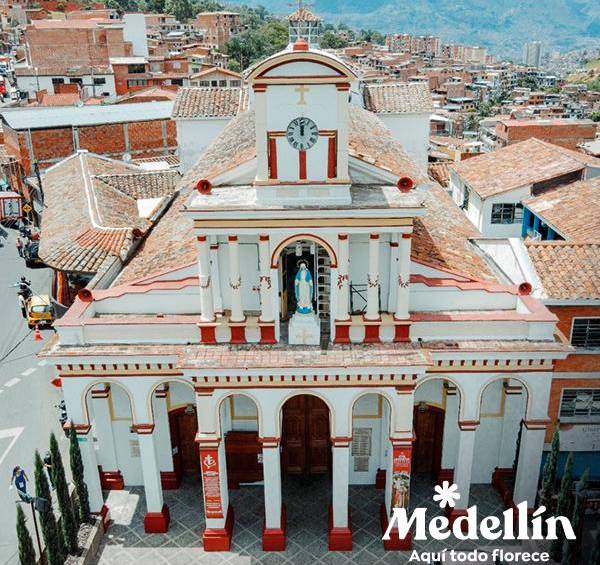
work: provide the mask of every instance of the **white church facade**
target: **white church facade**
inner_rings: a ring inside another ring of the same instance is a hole
[[[349,102],[349,92],[358,79],[343,62],[300,41],[254,66],[249,72],[249,108],[232,119],[182,179],[177,199],[109,288],[83,289],[67,314],[56,323],[57,337],[43,352],[60,377],[68,414],[79,434],[92,510],[104,513],[103,490],[142,484],[147,505],[144,522],[146,533],[168,531],[170,515],[162,490],[177,488],[185,474],[201,474],[206,524],[202,537],[205,551],[229,549],[236,512],[229,500],[229,491],[261,480],[264,485],[263,550],[284,550],[288,535],[283,493],[287,476],[324,473],[332,478],[327,527],[330,550],[352,550],[353,522],[348,510],[350,484],[363,484],[382,489],[379,519],[384,530],[393,507],[409,504],[411,475],[454,480],[462,495],[450,518],[466,514],[471,483],[487,483],[512,473],[512,503],[535,504],[554,360],[565,358],[569,350],[556,335],[556,318],[531,293],[530,285],[506,286],[468,240],[475,232],[441,188],[430,183],[411,162],[400,145],[375,115]],[[409,539],[386,541],[386,549],[410,549]]]

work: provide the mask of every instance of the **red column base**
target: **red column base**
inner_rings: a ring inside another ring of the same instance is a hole
[[[335,324],[335,336],[334,343],[338,344],[343,343],[350,343],[350,338],[349,333],[350,325],[346,323],[342,324]]]
[[[445,510],[446,515],[449,521],[449,527],[451,527],[458,518],[462,516],[467,516],[467,509],[462,509],[450,508],[448,505]],[[461,523],[461,531],[466,532],[468,531],[468,526],[466,522]]]
[[[442,484],[444,480],[448,481],[451,485],[453,483],[454,475],[454,469],[453,469],[447,468],[449,469],[441,469],[438,473],[437,480],[437,484],[440,485]]]
[[[386,477],[386,470],[384,469],[378,469],[376,473],[375,486],[377,490],[383,490],[385,489]]]
[[[410,531],[404,538],[400,538],[397,528],[393,528],[390,532],[390,540],[382,540],[385,551],[404,551],[412,549],[412,534]],[[385,534],[389,523],[387,511],[384,503],[380,504],[380,520],[382,536]]]
[[[215,325],[209,326],[200,326],[201,343],[206,344],[215,344],[216,342]]]
[[[99,470],[101,486],[102,490],[124,490],[124,481],[120,470],[114,471],[105,471]]]
[[[263,524],[262,537],[262,547],[263,551],[284,551],[286,547],[286,517],[285,506],[282,503],[280,528],[266,528]]]
[[[275,325],[266,324],[264,325],[259,322],[260,330],[260,337],[261,335],[260,344],[276,344],[275,333]]]
[[[380,324],[374,324],[372,325],[365,325],[364,328],[365,328],[364,343],[380,343]]]
[[[105,505],[103,505],[99,513],[92,513],[100,518],[105,532],[108,530],[110,523],[109,508]]]
[[[410,323],[400,324],[398,323],[395,325],[394,342],[410,342]]]
[[[231,335],[230,344],[246,344],[246,329],[245,325],[230,325]]]
[[[161,485],[164,490],[177,490],[180,485],[180,477],[173,471],[169,472],[160,472]]]
[[[203,545],[204,551],[228,551],[230,550],[234,519],[233,507],[229,505],[226,516],[225,527],[221,529],[214,529],[206,528],[203,533]]]
[[[147,512],[144,517],[144,529],[146,533],[167,533],[170,521],[170,513],[167,505],[163,504],[162,510],[159,512]]]
[[[348,527],[333,527],[333,509],[331,505],[329,505],[328,534],[328,549],[331,551],[352,551],[352,531],[350,511],[348,509]]]

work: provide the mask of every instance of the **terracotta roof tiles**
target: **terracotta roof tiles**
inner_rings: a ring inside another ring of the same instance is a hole
[[[365,108],[370,111],[377,113],[389,114],[420,113],[433,112],[433,104],[428,85],[423,83],[387,83],[385,84],[372,84],[366,85],[363,92]]]
[[[566,239],[571,239],[579,241],[591,241],[600,237],[600,176],[589,180],[576,182],[550,189],[535,197],[523,202],[526,206],[545,222],[555,229]]]
[[[526,248],[535,269],[542,283],[546,296],[551,299],[600,299],[600,241],[585,243],[581,242],[555,241],[533,242],[526,242]]]
[[[544,142],[535,138],[530,139],[497,150],[491,153],[485,153],[450,166],[481,198],[487,198],[491,196],[584,169],[587,164],[600,166],[600,160],[589,156]]]
[[[212,117],[232,117],[244,111],[248,107],[247,89],[242,87],[188,87],[179,89],[172,113],[172,119],[186,119]]]

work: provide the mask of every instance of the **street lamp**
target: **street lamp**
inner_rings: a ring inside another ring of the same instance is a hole
[[[36,514],[36,510],[41,513],[47,511],[49,503],[47,499],[40,497],[33,497],[25,493],[19,493],[22,501],[26,503],[30,504],[32,513],[40,561],[43,565],[45,562],[45,558],[43,553],[39,531]]]

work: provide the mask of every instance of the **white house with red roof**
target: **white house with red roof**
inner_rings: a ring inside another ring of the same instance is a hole
[[[202,475],[206,527],[202,533],[204,550],[229,550],[235,518],[228,491],[253,482],[264,482],[263,550],[284,550],[288,535],[283,495],[287,481],[313,473],[331,477],[327,528],[329,549],[351,551],[354,524],[349,512],[349,484],[362,484],[381,489],[381,505],[376,517],[385,529],[393,506],[408,506],[412,473],[456,482],[461,495],[450,519],[466,514],[471,483],[511,482],[507,502],[535,504],[553,367],[570,349],[556,335],[556,317],[530,294],[531,285],[503,284],[470,239],[479,235],[442,189],[425,178],[376,115],[349,102],[348,92],[358,78],[343,62],[300,41],[254,66],[247,77],[252,93],[247,108],[237,112],[181,180],[175,200],[108,289],[83,289],[67,314],[56,324],[57,336],[42,353],[60,377],[68,414],[79,434],[92,510],[106,514],[102,490],[142,484],[146,499],[145,532],[167,532],[171,515],[162,490],[175,489],[186,474]],[[409,549],[412,539],[395,537],[384,544],[385,549]]]

